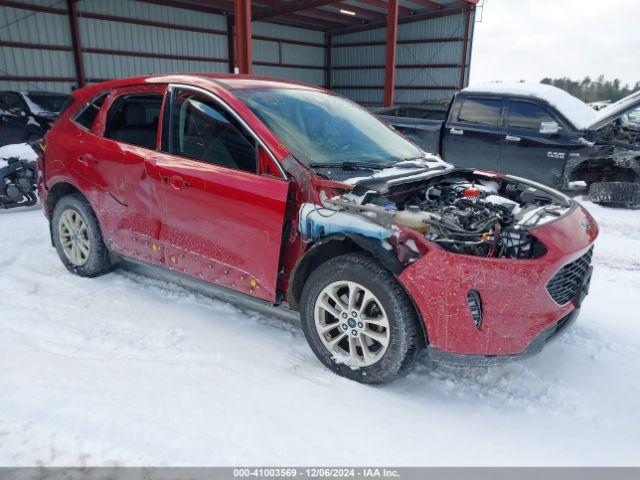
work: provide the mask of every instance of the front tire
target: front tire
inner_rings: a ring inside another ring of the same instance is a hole
[[[51,222],[51,227],[53,242],[61,261],[70,272],[83,277],[94,277],[108,272],[112,265],[108,250],[103,240],[97,219],[89,204],[81,195],[73,194],[62,198],[55,206]]]
[[[334,258],[321,265],[310,275],[303,288],[301,306],[301,317],[304,334],[313,352],[324,365],[337,374],[362,383],[373,384],[386,383],[406,374],[414,364],[423,342],[418,316],[408,296],[390,272],[374,259],[362,254],[346,254]]]

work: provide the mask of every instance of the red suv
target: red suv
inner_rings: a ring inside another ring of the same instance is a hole
[[[74,92],[74,100],[46,136],[46,150],[39,160],[41,200],[50,224],[52,242],[66,268],[80,276],[97,276],[123,261],[172,271],[172,276],[207,286],[226,296],[299,312],[306,339],[321,362],[340,375],[366,383],[385,383],[406,372],[423,349],[435,361],[463,364],[487,364],[535,353],[575,319],[590,281],[592,248],[598,226],[586,210],[561,193],[520,178],[454,167],[425,152],[356,104],[315,86],[245,76],[196,74],[141,77],[97,84]]]

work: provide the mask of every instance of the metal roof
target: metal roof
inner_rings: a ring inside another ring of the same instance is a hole
[[[252,0],[252,19],[274,23],[311,29],[338,33],[342,30],[366,26],[383,25],[386,21],[388,6],[388,0],[346,0],[342,1],[322,0]],[[414,16],[438,12],[467,5],[476,5],[479,0],[399,0],[399,22]],[[206,12],[233,15],[235,2],[228,0],[138,0],[144,2],[176,7],[195,9]]]

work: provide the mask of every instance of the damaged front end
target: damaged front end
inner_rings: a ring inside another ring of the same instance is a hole
[[[490,258],[532,259],[544,255],[546,247],[530,233],[532,229],[562,216],[572,204],[568,198],[549,189],[519,180],[476,171],[456,170],[424,180],[387,185],[382,182],[370,186],[366,181],[358,184],[348,193],[321,199],[320,205],[305,202],[299,210],[299,231],[306,240],[315,241],[332,234],[347,234],[376,239],[387,252],[392,252],[405,267],[431,249],[440,248],[453,253]]]
[[[424,324],[428,350],[433,359],[449,356],[449,363],[471,358],[472,363],[501,361],[537,351],[570,319],[574,318],[588,287],[590,275],[590,249],[597,234],[597,225],[588,213],[571,199],[547,187],[515,177],[470,170],[450,169],[430,173],[420,178],[410,174],[404,179],[384,180],[384,173],[359,179],[342,192],[320,193],[319,201],[304,203],[299,209],[298,226],[303,241],[316,245],[326,243],[337,237],[348,238],[378,259],[391,270],[411,298]],[[577,261],[584,269],[557,285],[551,279]],[[564,296],[559,304],[553,296],[558,288]]]

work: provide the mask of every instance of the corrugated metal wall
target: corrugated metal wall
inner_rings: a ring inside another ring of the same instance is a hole
[[[323,85],[325,81],[324,65],[325,61],[325,49],[324,36],[322,32],[262,22],[253,22],[252,29],[254,38],[253,43],[253,69],[255,75],[288,79],[301,82],[319,85]]]
[[[178,72],[229,72],[226,16],[129,0],[83,0],[78,2],[79,30],[83,51],[85,75],[89,82],[144,74]],[[19,0],[23,3],[52,7],[53,13],[6,7],[0,8],[0,43],[4,42],[0,55],[0,89],[36,89],[69,92],[76,82],[69,20],[66,0]],[[464,12],[399,25],[395,95],[396,103],[417,103],[447,100],[459,86],[465,19]],[[282,78],[319,85],[325,85],[325,37],[323,32],[263,22],[253,22],[254,75]],[[364,104],[382,104],[383,95],[386,28],[379,28],[333,37],[331,83],[334,90]],[[34,81],[38,77],[54,78],[58,81]],[[22,81],[7,81],[4,77],[20,77]],[[469,43],[467,65],[472,47]],[[32,44],[30,49],[21,44]],[[49,48],[36,48],[40,44]],[[470,24],[473,29],[473,15]]]
[[[79,23],[81,40],[84,50],[85,73],[89,80],[97,80],[158,73],[181,72],[228,72],[228,64],[226,28],[226,16],[124,0],[84,0],[78,3],[80,16]],[[85,17],[86,13],[120,17],[211,30],[208,33]],[[173,58],[156,58],[154,54]],[[130,53],[139,52],[139,56]]]
[[[398,25],[398,34],[395,103],[418,103],[448,101],[460,84],[462,57],[466,19],[465,12]],[[338,36],[333,39],[332,64],[332,88],[339,93],[364,104],[382,104],[384,80],[386,27]],[[469,44],[467,51],[467,67],[469,63],[471,49]],[[473,12],[470,21],[470,28],[473,29]]]
[[[0,42],[7,42],[11,44],[31,44],[58,45],[68,50],[49,50],[38,48],[26,48],[4,44],[0,48],[0,89],[19,90],[33,89],[68,92],[75,83],[75,73],[70,34],[69,21],[65,14],[47,13],[2,6],[0,10]],[[22,0],[23,3],[48,7],[65,8],[65,2],[58,0]],[[28,81],[29,77],[63,78],[67,81],[54,81],[40,82]],[[5,77],[23,77],[20,81],[8,81]]]

